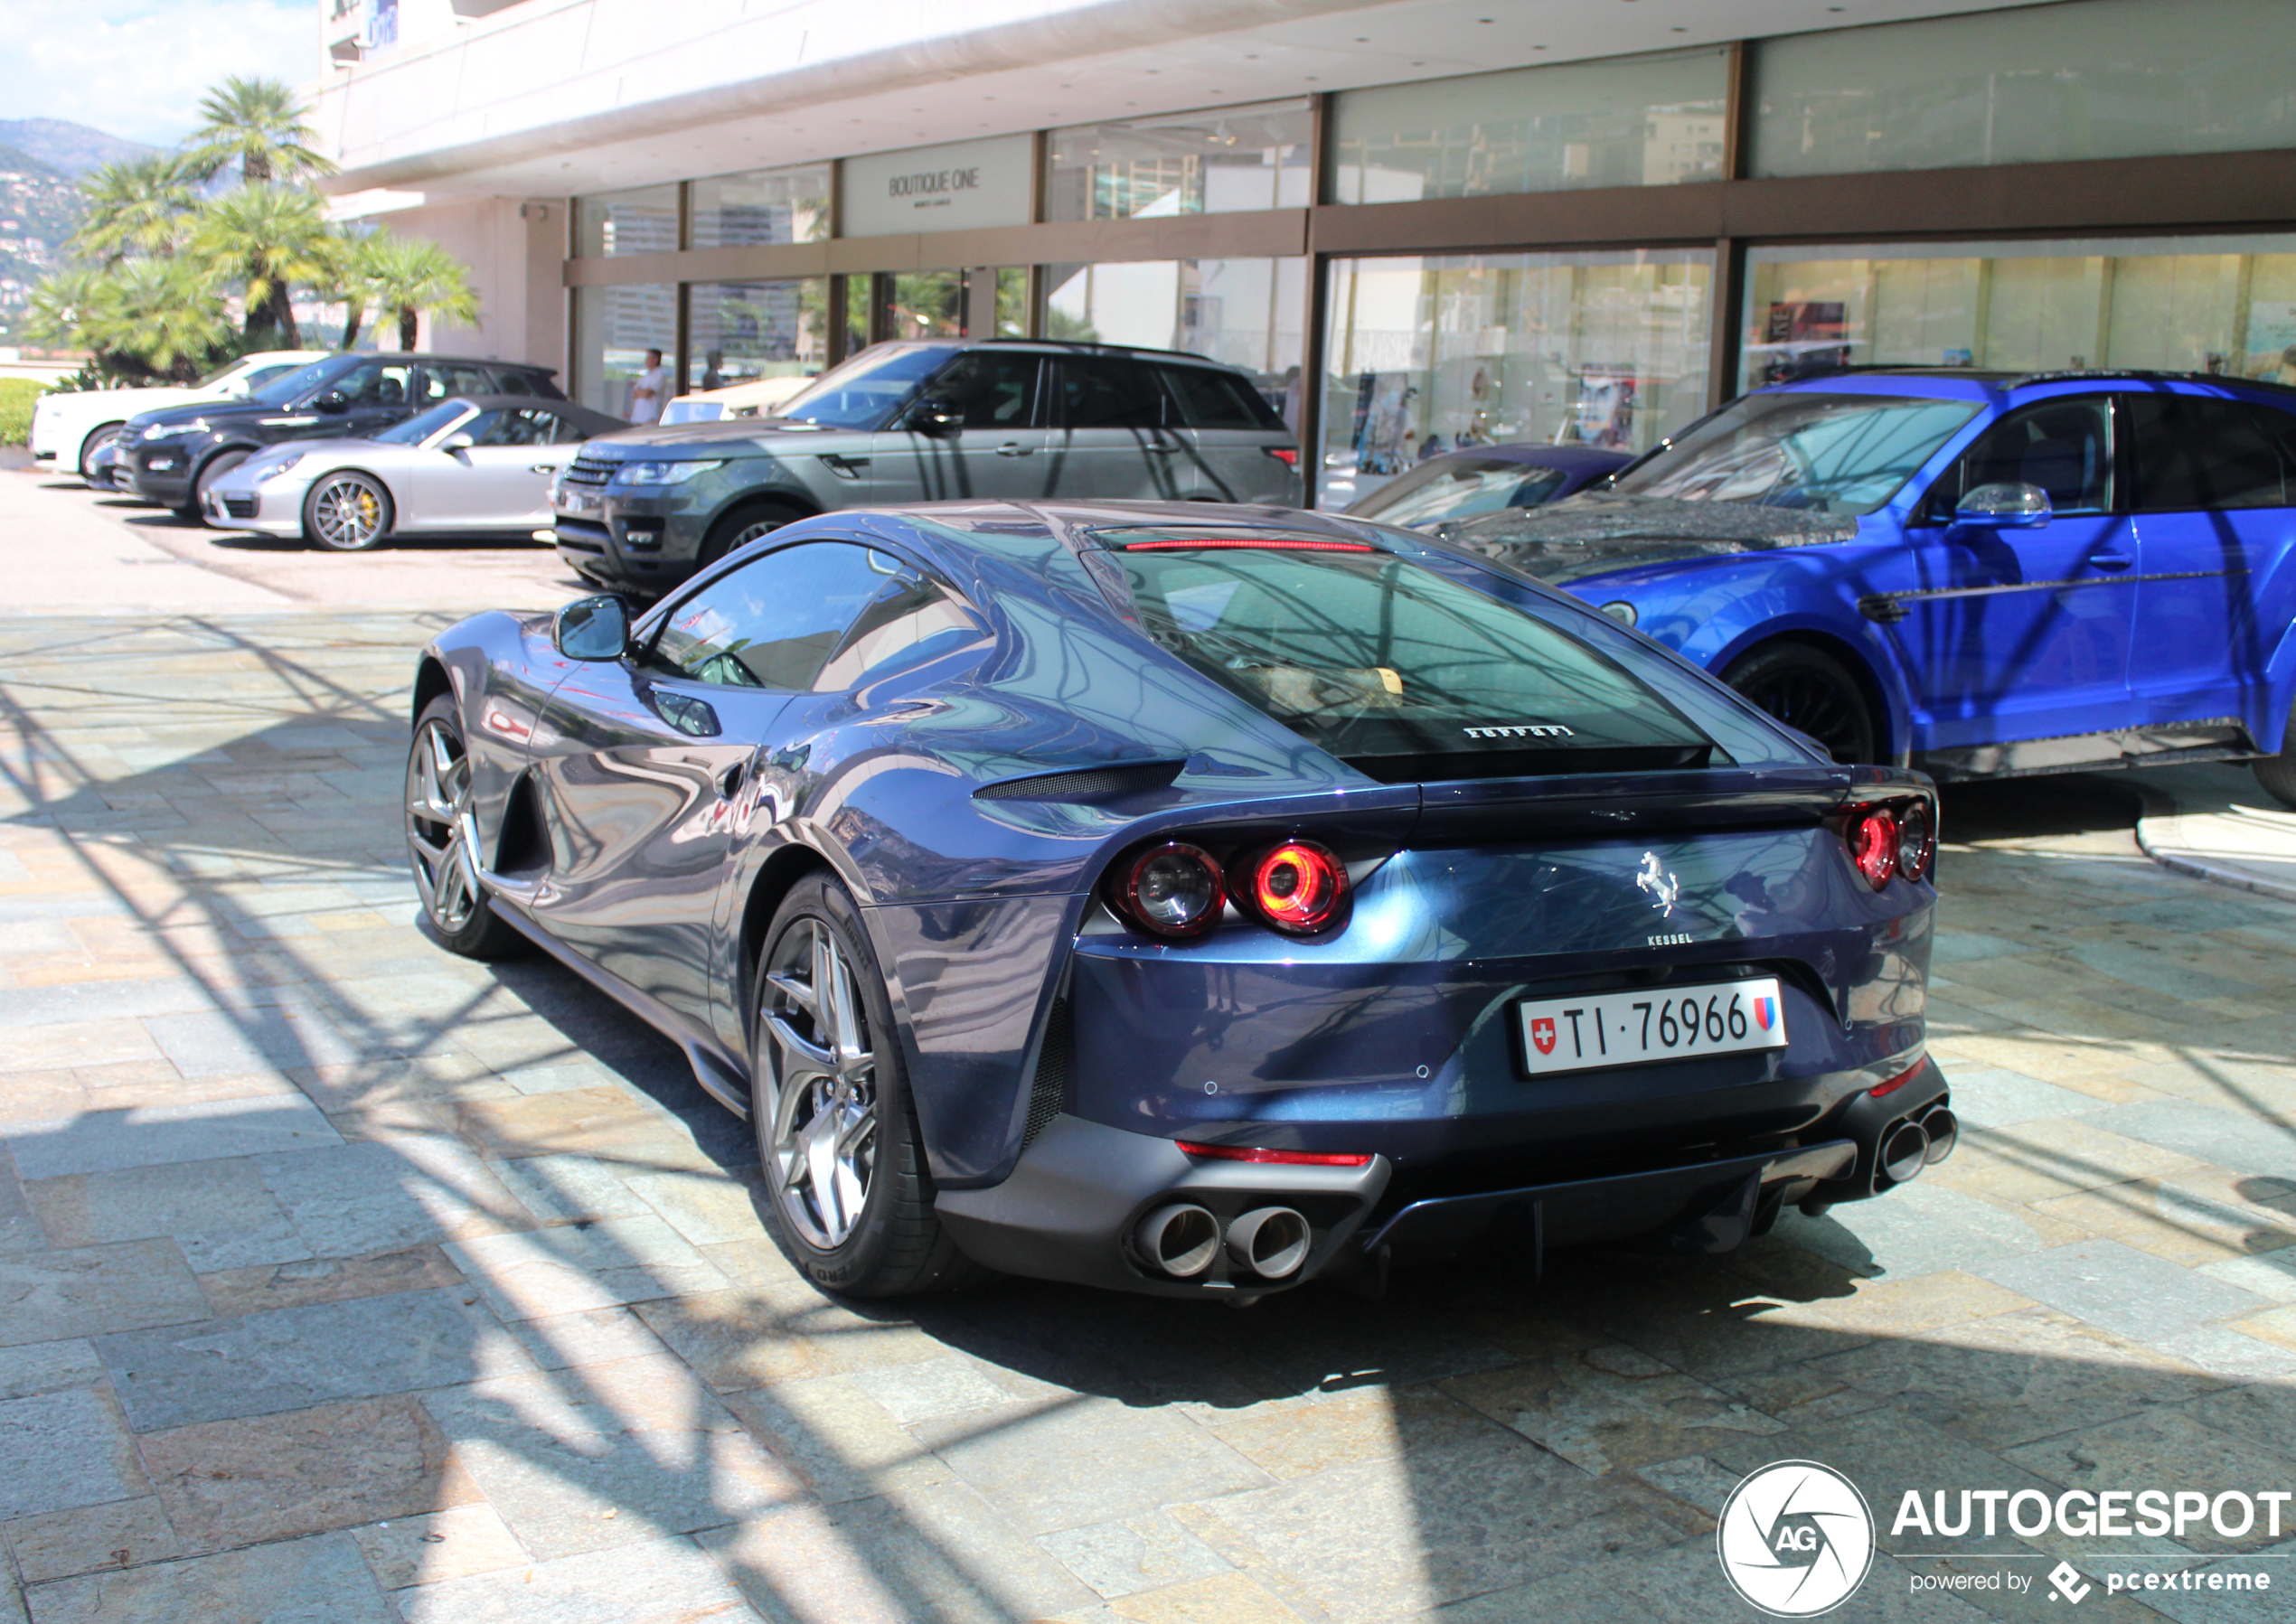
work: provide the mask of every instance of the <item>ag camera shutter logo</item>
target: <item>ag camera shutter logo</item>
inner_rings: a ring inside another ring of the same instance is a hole
[[[1816,1461],[1791,1460],[1773,1463],[1743,1478],[1725,1504],[1717,1530],[1717,1556],[1726,1578],[1748,1604],[1776,1618],[1811,1618],[1832,1610],[1856,1592],[1869,1570],[1874,1550],[1874,1522],[1862,1493],[1844,1476]]]

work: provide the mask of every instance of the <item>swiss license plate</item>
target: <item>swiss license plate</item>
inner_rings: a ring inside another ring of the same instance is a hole
[[[1526,1070],[1534,1075],[1641,1064],[1657,1060],[1785,1047],[1787,1042],[1779,983],[1774,977],[1695,986],[1667,986],[1518,1003]]]

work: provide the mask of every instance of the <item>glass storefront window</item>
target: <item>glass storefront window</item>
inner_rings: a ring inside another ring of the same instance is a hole
[[[1720,178],[1727,87],[1727,57],[1717,50],[1553,66],[1343,92],[1336,99],[1332,202],[1360,203],[1675,183]]]
[[[830,168],[823,164],[710,177],[692,183],[692,247],[696,249],[791,243],[827,239],[829,232]]]
[[[1705,411],[1712,254],[1687,249],[1349,259],[1332,261],[1318,505],[1342,508],[1431,454],[1486,444],[1535,443],[1645,449]]]
[[[1149,217],[1306,206],[1312,200],[1313,112],[1305,99],[1055,129],[1048,136],[1045,218],[1050,221]]]
[[[645,352],[661,350],[669,367],[675,363],[677,286],[673,283],[580,287],[575,290],[574,397],[579,403],[617,417],[630,416],[632,382],[645,367]]]
[[[669,184],[575,199],[575,254],[581,258],[673,251],[679,249],[679,186]]]
[[[1755,55],[1753,174],[1780,176],[2296,146],[2296,99],[2289,94],[2287,63],[2296,57],[2296,6],[2280,0],[2084,0],[2063,4],[1763,40]]]
[[[1749,250],[1741,384],[1746,388],[1845,365],[1896,364],[1962,366],[2016,371],[2103,367],[2237,372],[2247,376],[2296,381],[2296,236],[1766,248]]]
[[[1299,257],[1047,266],[1046,336],[1197,353],[1243,369],[1296,432],[1307,285],[1306,260]]]
[[[691,285],[689,291],[689,351],[686,390],[708,390],[776,378],[808,376],[819,372],[826,362],[826,278]]]
[[[880,318],[880,336],[889,341],[957,337],[963,335],[964,274],[956,269],[883,275],[876,279],[880,297],[885,301]]]

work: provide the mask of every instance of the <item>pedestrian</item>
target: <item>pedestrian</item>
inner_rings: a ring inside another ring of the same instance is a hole
[[[665,403],[668,388],[667,374],[663,366],[663,353],[658,348],[645,351],[645,367],[632,382],[628,419],[636,425],[648,425],[658,421]]]

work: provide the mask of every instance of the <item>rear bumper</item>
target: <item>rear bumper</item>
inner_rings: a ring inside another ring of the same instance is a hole
[[[1387,1199],[1395,1166],[1382,1154],[1356,1168],[1198,1160],[1172,1141],[1059,1114],[1022,1154],[1011,1177],[990,1188],[941,1191],[936,1210],[962,1250],[975,1262],[1013,1274],[1170,1297],[1245,1299],[1410,1259],[1493,1246],[1509,1252],[1522,1272],[1535,1274],[1545,1249],[1633,1241],[1682,1253],[1726,1253],[1766,1229],[1783,1206],[1862,1198],[1893,1187],[1877,1168],[1878,1146],[1893,1130],[1943,1105],[1945,1082],[1928,1061],[1907,1084],[1880,1097],[1861,1094],[1834,1114],[1812,1142],[1689,1163],[1416,1199]],[[1223,1231],[1247,1211],[1287,1206],[1304,1216],[1313,1234],[1307,1259],[1286,1279],[1264,1281],[1231,1265],[1225,1248],[1201,1276],[1171,1279],[1144,1261],[1134,1237],[1143,1217],[1181,1202],[1209,1211]]]

